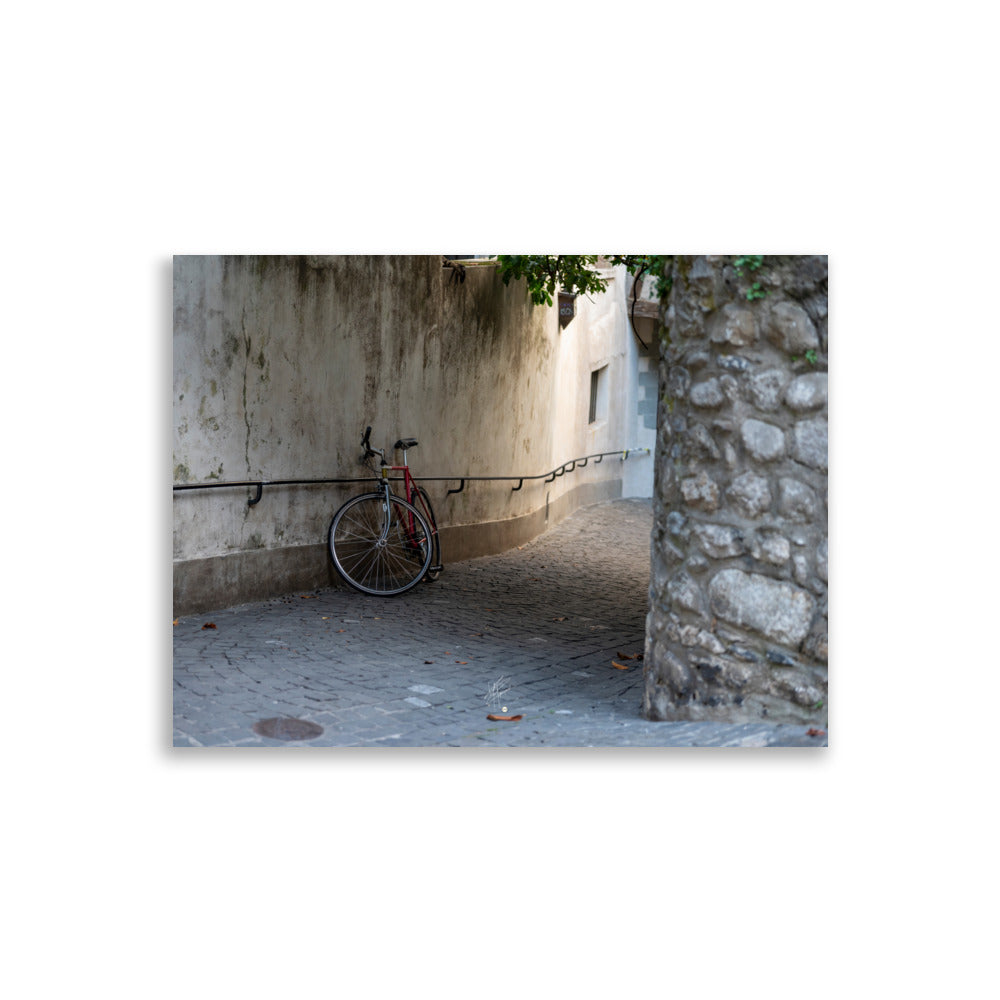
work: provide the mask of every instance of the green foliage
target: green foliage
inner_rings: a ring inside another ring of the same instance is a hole
[[[497,255],[504,285],[524,277],[533,304],[551,306],[557,289],[568,293],[587,294],[604,292],[608,281],[597,272],[598,255]],[[621,265],[638,278],[644,273],[649,273],[655,281],[654,293],[662,301],[668,300],[673,284],[673,255],[623,255],[607,254],[606,260],[614,266]],[[739,255],[732,258],[737,274],[740,278],[754,276],[764,265],[765,255]],[[745,291],[745,297],[751,301],[765,298],[768,294],[759,280],[753,280]]]
[[[743,267],[753,271],[759,270],[763,263],[763,255],[740,255],[735,258],[734,263],[738,275],[743,276]]]
[[[816,350],[812,349],[805,351],[804,358],[810,365],[815,366],[818,361],[818,355]],[[791,355],[791,362],[797,362],[801,359],[795,355]]]
[[[525,279],[532,302],[537,305],[553,305],[552,296],[558,289],[571,294],[585,294],[603,292],[607,283],[596,271],[597,255],[498,255],[497,259],[501,269],[501,276],[505,286],[512,280]]]
[[[596,270],[598,255],[496,255],[505,286],[512,280],[525,279],[532,302],[537,305],[553,305],[552,295],[558,290],[573,294],[587,294],[603,292],[608,282]],[[624,265],[632,275],[647,271],[657,280],[656,293],[662,299],[668,295],[672,284],[668,266],[673,257],[660,255],[606,255],[611,265]]]
[[[647,270],[655,280],[655,291],[657,298],[664,302],[668,298],[673,284],[671,269],[673,255],[607,255],[611,263],[616,265],[623,264],[631,274],[638,276]]]
[[[744,277],[744,269],[755,272],[763,266],[764,255],[739,255],[734,260],[734,265],[738,276]],[[746,292],[746,298],[751,301],[762,299],[769,293],[763,289],[760,281],[753,281]]]

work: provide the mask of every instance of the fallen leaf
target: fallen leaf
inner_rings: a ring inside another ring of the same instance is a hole
[[[217,629],[217,625],[213,623],[207,623],[202,626],[202,630],[209,629]]]
[[[620,659],[624,660],[628,660],[637,659],[636,655],[623,654],[619,651],[617,654]]]
[[[814,728],[810,728],[807,732],[807,736],[815,737],[823,735],[826,735],[826,731]]]
[[[553,618],[552,621],[557,622],[559,622],[567,620],[566,616],[562,617]]]
[[[512,715],[510,716],[504,715],[488,714],[487,719],[491,721],[518,721],[523,718],[523,714]]]
[[[463,665],[467,665],[468,661],[464,661],[456,660],[455,662],[458,664]]]
[[[613,660],[612,661],[612,665],[617,669],[622,670],[626,670],[630,668],[627,665],[619,663]]]
[[[314,599],[316,595],[299,595],[301,599]]]
[[[346,632],[346,630],[340,629],[336,632],[339,633],[337,634]]]
[[[174,619],[173,621],[173,625],[175,626],[179,624],[179,619]]]

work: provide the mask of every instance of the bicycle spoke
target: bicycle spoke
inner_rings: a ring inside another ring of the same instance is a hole
[[[405,502],[395,498],[387,509],[383,497],[376,495],[367,495],[348,502],[336,515],[330,531],[330,550],[336,567],[349,583],[368,593],[389,595],[403,592],[419,581],[426,571],[428,561],[426,535],[418,512]],[[387,515],[390,523],[385,525]]]

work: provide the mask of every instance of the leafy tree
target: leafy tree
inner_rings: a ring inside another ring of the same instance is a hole
[[[524,277],[533,303],[552,305],[552,296],[557,288],[569,293],[584,294],[604,291],[608,281],[596,271],[598,255],[497,255],[504,284]],[[624,265],[629,272],[637,277],[647,272],[654,278],[657,297],[663,302],[668,298],[673,284],[673,255],[610,255],[603,255],[611,265]],[[732,260],[737,277],[750,279],[749,287],[743,290],[746,298],[751,301],[764,298],[768,294],[759,278],[765,262],[764,255],[735,255]],[[633,295],[637,292],[638,281]]]
[[[501,276],[505,286],[512,280],[525,279],[532,302],[537,305],[553,305],[552,295],[558,288],[565,292],[579,294],[597,293],[605,290],[606,282],[596,270],[598,255],[498,255],[497,259],[501,269]]]
[[[537,305],[552,305],[556,289],[573,294],[586,294],[604,292],[608,280],[597,272],[598,255],[498,255],[497,259],[501,269],[501,276],[505,286],[512,280],[525,279],[532,302]],[[604,255],[612,265],[624,265],[631,274],[651,273],[658,281],[657,292],[662,299],[670,289],[669,264],[671,257],[662,255]]]

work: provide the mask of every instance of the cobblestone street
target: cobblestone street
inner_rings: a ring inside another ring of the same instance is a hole
[[[643,648],[649,574],[650,502],[625,499],[584,508],[521,548],[499,555],[448,565],[438,580],[395,598],[372,598],[347,589],[331,588],[179,619],[174,626],[174,745],[180,747],[745,747],[826,745],[826,736],[808,736],[806,727],[788,725],[649,722],[641,718]],[[513,721],[487,719],[489,714],[522,717]],[[502,695],[489,702],[491,685]]]

